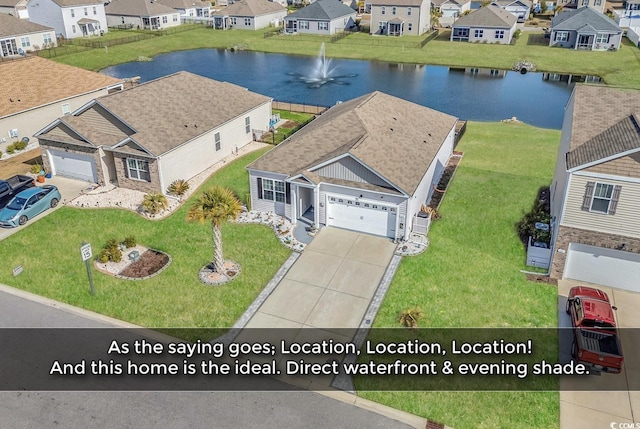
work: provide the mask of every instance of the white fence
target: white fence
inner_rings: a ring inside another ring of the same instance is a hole
[[[627,38],[631,41],[637,46],[640,46],[640,27],[630,27],[627,31]]]

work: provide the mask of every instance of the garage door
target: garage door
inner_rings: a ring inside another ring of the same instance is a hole
[[[66,152],[54,151],[49,150],[53,167],[52,169],[55,175],[84,180],[92,182],[97,182],[96,167],[93,158],[90,156]]]
[[[571,279],[639,292],[640,288],[640,255],[622,251],[574,243],[570,243],[563,277]]]
[[[366,233],[394,238],[396,225],[397,211],[397,206],[382,205],[376,202],[361,200],[340,196],[327,196],[327,226],[333,226]]]

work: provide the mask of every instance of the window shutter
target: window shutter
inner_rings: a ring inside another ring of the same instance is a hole
[[[595,184],[595,182],[589,181],[586,185],[585,193],[583,199],[583,203],[581,209],[581,210],[585,211],[589,211],[590,209],[591,201],[593,196]]]
[[[608,214],[612,215],[615,214],[617,207],[618,204],[621,187],[620,185],[615,185],[613,190],[612,199],[609,205],[609,207]]]
[[[262,182],[262,178],[258,177],[257,179],[258,193],[258,199],[263,199],[263,193]]]
[[[288,182],[286,182],[285,187],[285,200],[286,204],[291,204],[291,190],[290,183]]]
[[[124,170],[125,176],[126,178],[130,178],[128,164],[128,158],[122,158],[122,160],[124,164]]]

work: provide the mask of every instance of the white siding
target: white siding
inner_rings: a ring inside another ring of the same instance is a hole
[[[100,28],[92,33],[97,35],[102,31],[107,32],[108,28],[106,18],[104,11],[104,4],[99,3],[69,7],[60,7],[52,0],[28,1],[28,6],[29,20],[55,29],[57,35],[62,35],[66,38],[82,37],[83,35],[78,22],[82,19],[86,18],[98,21]],[[87,9],[87,15],[83,14],[85,6]],[[97,10],[94,16],[93,10],[94,6]],[[75,26],[75,34],[73,31],[73,26]],[[73,16],[71,10],[74,10]]]
[[[640,238],[640,222],[637,217],[640,210],[640,183],[608,179],[595,178],[576,174],[572,174],[570,179],[568,193],[564,213],[562,225],[572,227],[589,230]],[[604,183],[621,186],[620,196],[616,212],[612,215],[581,210],[586,185],[588,181]]]
[[[268,102],[230,121],[159,157],[159,167],[163,192],[172,181],[179,179],[189,179],[230,155],[253,140],[253,132],[245,133],[245,117],[249,116],[251,120],[251,129],[268,129],[268,124],[271,113],[271,102]],[[215,133],[220,133],[221,148],[218,152],[215,148]]]
[[[67,37],[61,8],[51,0],[43,0],[39,1],[29,1],[28,6],[29,21],[50,27],[54,29],[57,36],[62,35]]]
[[[142,18],[133,16],[111,15],[111,14],[106,16],[107,24],[111,27],[115,27],[123,25],[127,26],[131,26],[135,28],[143,28]]]
[[[278,24],[281,24],[284,18],[287,14],[286,9],[282,9],[284,10],[259,16],[252,18],[253,25],[251,29],[255,30],[268,27],[272,22],[277,21]]]

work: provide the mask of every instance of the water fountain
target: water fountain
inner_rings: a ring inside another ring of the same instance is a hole
[[[318,88],[328,83],[344,85],[349,83],[343,80],[346,78],[356,77],[356,74],[335,75],[334,73],[336,69],[331,67],[331,59],[326,58],[325,51],[325,45],[324,41],[321,45],[319,53],[315,61],[314,66],[309,74],[305,75],[296,73],[291,73],[291,75],[298,76],[296,80],[308,84],[308,88]]]

